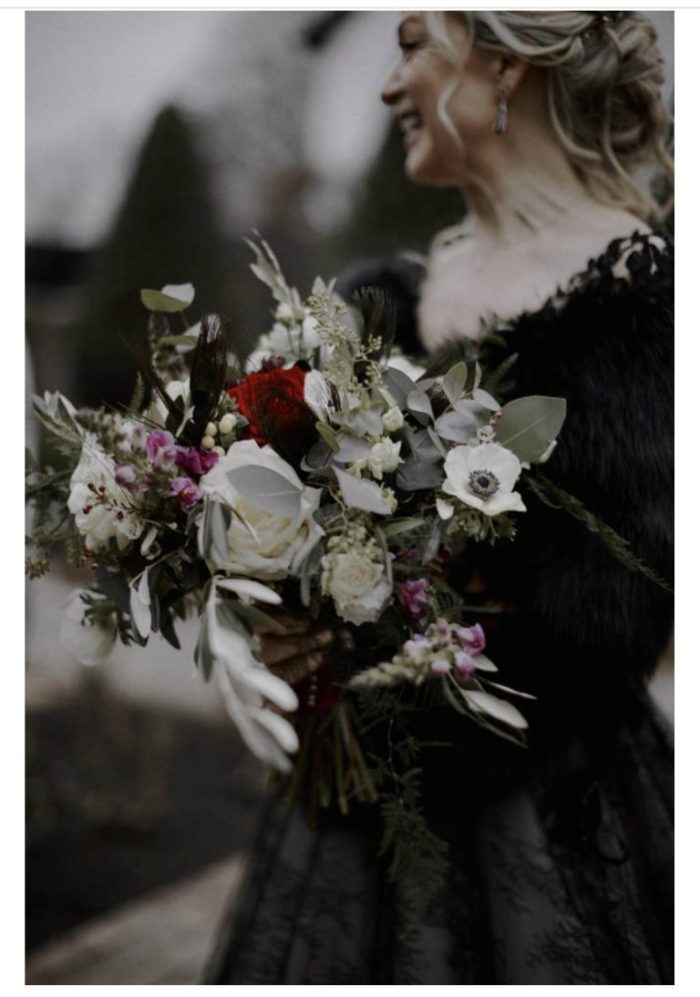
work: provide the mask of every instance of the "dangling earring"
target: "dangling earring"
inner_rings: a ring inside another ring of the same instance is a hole
[[[500,135],[504,134],[507,128],[508,120],[508,113],[507,100],[509,91],[507,85],[502,78],[498,86],[497,96],[498,98],[498,111],[493,124],[493,130],[496,135]]]

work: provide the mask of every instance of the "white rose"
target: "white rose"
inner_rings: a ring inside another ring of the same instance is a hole
[[[446,479],[442,487],[444,492],[455,497],[464,503],[490,516],[509,511],[527,511],[519,493],[512,491],[521,470],[520,461],[511,451],[497,443],[487,443],[476,446],[461,445],[454,448],[449,452],[444,465]]]
[[[84,619],[85,606],[81,598],[82,590],[74,590],[67,601],[59,632],[59,640],[74,656],[80,663],[87,665],[96,665],[101,663],[109,656],[116,639],[116,626],[112,625],[99,625]]]
[[[71,477],[68,509],[74,515],[77,528],[84,538],[88,550],[97,551],[108,545],[113,537],[121,551],[142,534],[143,524],[133,508],[133,498],[130,493],[117,484],[115,479],[116,467],[114,462],[99,445],[93,436],[88,436],[84,442],[80,460]]]
[[[234,511],[227,534],[229,559],[221,563],[211,551],[206,552],[217,567],[229,573],[273,580],[299,574],[305,559],[325,532],[312,518],[319,506],[321,491],[303,485],[293,468],[269,446],[259,447],[255,441],[236,441],[212,470],[201,478],[199,486],[206,494],[219,499]],[[242,496],[235,486],[251,468],[265,468],[284,478],[298,493],[298,502],[293,499],[289,514],[279,514],[261,508],[260,504]]]
[[[377,621],[391,594],[391,585],[386,575],[384,564],[374,560],[367,554],[361,551],[351,551],[346,553],[336,553],[325,556],[322,561],[323,570],[321,583],[323,593],[332,597],[338,614],[343,620],[357,625]]]
[[[390,433],[398,431],[404,424],[404,418],[399,406],[392,406],[389,410],[382,415],[382,421],[386,431]]]
[[[367,465],[375,478],[380,479],[386,473],[391,473],[397,469],[402,460],[400,456],[401,441],[394,442],[388,437],[383,437],[380,441],[373,445],[367,458]]]

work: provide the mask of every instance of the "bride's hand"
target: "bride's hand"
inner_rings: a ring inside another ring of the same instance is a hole
[[[320,626],[308,618],[293,617],[283,611],[277,611],[270,613],[268,608],[268,615],[273,616],[276,622],[285,628],[283,634],[260,625],[255,627],[259,643],[257,654],[271,672],[291,684],[295,684],[318,669],[322,665],[324,649],[328,649],[334,638],[333,631],[326,626]]]

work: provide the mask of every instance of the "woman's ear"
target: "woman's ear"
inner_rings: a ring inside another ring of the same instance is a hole
[[[528,63],[521,59],[511,54],[501,54],[496,62],[496,72],[498,83],[503,85],[509,96],[513,96],[526,75],[528,68]]]

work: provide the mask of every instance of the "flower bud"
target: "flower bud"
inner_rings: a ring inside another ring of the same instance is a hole
[[[215,440],[212,435],[208,434],[202,438],[201,444],[201,448],[207,450],[212,450],[215,446]]]
[[[436,658],[431,662],[430,667],[433,674],[441,676],[447,674],[450,670],[450,665],[446,658]]]
[[[236,418],[233,414],[229,413],[222,417],[218,425],[219,431],[224,435],[226,435],[232,431],[236,424]]]
[[[404,418],[402,413],[398,406],[394,406],[382,415],[382,420],[385,430],[390,433],[398,431],[404,425]]]

